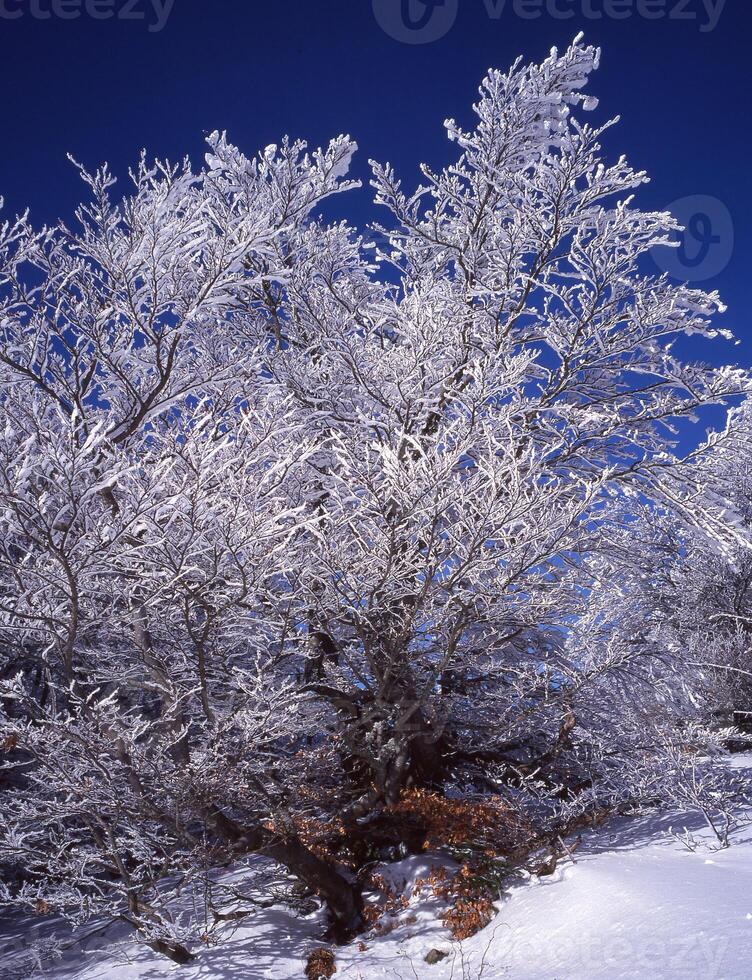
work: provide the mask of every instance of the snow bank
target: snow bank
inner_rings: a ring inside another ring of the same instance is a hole
[[[499,914],[483,932],[462,944],[454,944],[438,921],[435,901],[414,899],[388,936],[362,936],[366,949],[351,947],[336,950],[337,980],[424,980],[470,980],[508,977],[512,980],[738,980],[752,976],[752,826],[740,831],[729,851],[710,850],[711,837],[696,820],[675,815],[634,819],[593,833],[575,855],[576,862],[562,866],[553,877],[522,882],[499,905]],[[180,968],[107,932],[68,952],[62,960],[35,971],[27,949],[29,921],[5,930],[2,976],[8,980],[37,976],[82,980],[157,980],[169,977],[190,980],[284,980],[303,977],[305,954],[320,943],[322,924],[319,912],[303,919],[278,908],[259,911],[222,947],[204,951],[194,965]],[[397,890],[410,895],[416,879],[425,875],[433,863],[430,858],[411,858],[391,866],[384,874]],[[680,845],[670,831],[686,826],[702,845],[693,853]],[[432,948],[449,954],[436,965],[425,964],[424,957]],[[752,767],[752,755],[733,765]]]

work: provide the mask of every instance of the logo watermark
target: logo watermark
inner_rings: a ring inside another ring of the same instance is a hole
[[[728,0],[477,0],[490,20],[500,20],[505,14],[523,20],[538,20],[544,17],[565,21],[578,17],[588,21],[640,19],[651,21],[665,20],[694,23],[702,33],[714,32],[720,21]],[[395,40],[408,44],[425,44],[434,42],[445,36],[455,24],[460,0],[372,0],[374,16],[380,27]]]
[[[704,282],[721,274],[728,266],[733,255],[735,240],[735,232],[733,218],[727,206],[715,197],[703,195],[693,195],[676,200],[667,208],[685,229],[673,235],[678,247],[657,246],[650,253],[660,269],[676,279],[685,282]]]
[[[372,0],[373,10],[377,22],[384,32],[396,40],[408,44],[423,44],[435,42],[446,35],[453,26],[457,17],[459,6],[459,0]]]
[[[114,20],[125,23],[132,22],[144,24],[150,33],[159,33],[165,28],[173,9],[176,0],[0,0],[0,20],[15,21],[25,18],[40,21],[60,20],[69,21],[85,18],[101,21]]]

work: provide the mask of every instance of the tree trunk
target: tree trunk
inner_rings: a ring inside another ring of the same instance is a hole
[[[327,862],[315,855],[294,837],[265,844],[258,852],[271,858],[286,867],[302,881],[316,892],[325,902],[332,918],[332,938],[338,943],[349,942],[363,927],[362,913],[363,904],[360,888],[357,884],[349,881]]]
[[[185,965],[195,959],[195,955],[191,953],[183,946],[177,943],[169,943],[162,940],[155,940],[148,943],[149,947],[153,949],[154,951],[167,957],[179,965]]]
[[[254,852],[270,858],[287,869],[324,900],[332,920],[332,935],[336,942],[347,942],[363,927],[361,886],[348,880],[330,864],[312,852],[294,836],[283,837],[273,834],[258,826],[245,831],[231,819],[216,808],[211,815],[213,824],[221,834],[247,853]]]

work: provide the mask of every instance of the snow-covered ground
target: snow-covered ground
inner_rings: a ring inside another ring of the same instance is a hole
[[[752,976],[752,825],[739,831],[729,851],[710,851],[711,837],[695,817],[646,816],[595,831],[575,854],[575,863],[563,864],[553,876],[522,882],[499,905],[499,914],[484,931],[461,945],[453,943],[437,919],[435,903],[415,899],[391,934],[377,938],[363,937],[366,950],[353,946],[336,950],[337,980],[368,980],[372,978],[456,980],[508,978],[515,980],[747,980]],[[36,969],[28,951],[33,928],[45,936],[41,920],[17,921],[0,938],[0,975],[6,980],[37,976],[83,980],[282,980],[303,977],[305,955],[320,944],[321,922],[318,914],[303,919],[281,909],[258,911],[225,945],[205,951],[195,963],[181,968],[110,933],[93,936],[68,951],[63,959]],[[429,859],[412,858],[388,868],[390,880],[408,895],[416,878],[429,871]],[[687,825],[702,846],[692,852],[681,846],[670,833]],[[423,959],[433,949],[449,954],[440,962],[429,966]],[[735,763],[752,768],[752,755]]]

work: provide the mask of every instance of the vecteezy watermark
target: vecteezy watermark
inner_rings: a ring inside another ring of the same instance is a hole
[[[702,282],[713,278],[723,272],[731,260],[734,251],[735,233],[733,218],[727,206],[715,197],[703,195],[693,195],[674,201],[667,209],[685,229],[674,234],[676,247],[657,246],[652,251],[652,257],[660,269],[674,278],[684,282]]]
[[[717,27],[728,0],[482,0],[490,19],[499,19],[506,10],[511,10],[517,18],[532,20],[547,16],[553,19],[568,20],[578,16],[586,20],[623,20],[630,19],[687,21],[699,24],[700,32],[711,32]]]
[[[541,975],[552,976],[592,976],[623,975],[626,966],[630,976],[651,977],[669,976],[701,977],[705,980],[718,980],[731,974],[727,972],[728,964],[736,959],[729,937],[716,937],[702,933],[674,934],[668,930],[655,940],[642,934],[635,938],[617,932],[609,934],[605,929],[602,933],[563,937],[557,943],[542,947],[533,942],[517,942],[513,939],[504,944],[505,959],[512,976],[534,961]]]
[[[151,33],[161,32],[167,23],[174,7],[175,0],[0,0],[0,20],[15,21],[25,18],[41,21],[58,20],[76,20],[82,17],[100,21],[115,20],[122,22],[139,22],[145,24]]]
[[[424,44],[436,41],[446,35],[455,22],[459,7],[459,0],[372,0],[373,12],[379,26],[390,36],[396,40],[408,44]]]
[[[703,34],[716,30],[728,0],[478,0],[491,20],[500,20],[504,14],[510,14],[522,20],[537,20],[545,16],[557,20],[569,20],[577,18],[594,21],[639,18],[650,21],[667,20],[696,23]],[[445,36],[456,22],[460,0],[372,0],[374,16],[382,29],[395,40],[408,44],[424,44],[434,42]]]

